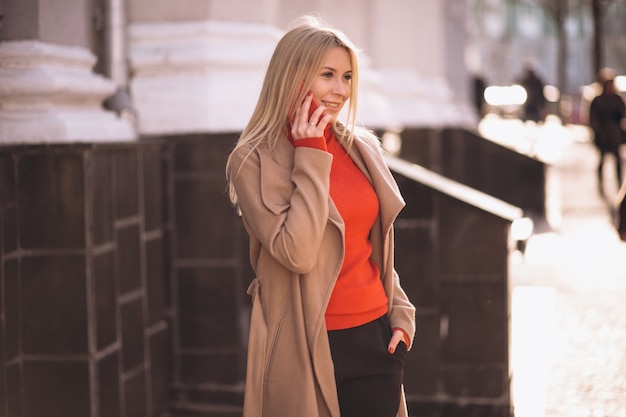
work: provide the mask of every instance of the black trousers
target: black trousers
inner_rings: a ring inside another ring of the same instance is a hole
[[[404,342],[400,342],[394,354],[390,354],[387,349],[392,333],[387,315],[364,325],[353,328],[328,332],[332,357],[334,363],[341,417],[396,417],[400,400],[404,364],[407,348]]]

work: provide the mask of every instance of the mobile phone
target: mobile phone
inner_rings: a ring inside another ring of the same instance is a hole
[[[311,117],[313,113],[320,105],[316,98],[310,93],[312,97],[311,104],[309,110],[309,118]],[[320,120],[327,114],[323,112],[320,116]]]

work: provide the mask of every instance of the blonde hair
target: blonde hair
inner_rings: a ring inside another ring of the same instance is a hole
[[[318,17],[307,15],[300,18],[286,33],[277,44],[268,66],[256,106],[248,123],[240,136],[233,152],[244,146],[248,146],[251,152],[261,144],[266,144],[271,150],[279,140],[286,140],[288,127],[287,122],[294,113],[296,108],[304,99],[320,70],[325,57],[330,50],[338,46],[344,48],[349,54],[352,72],[346,125],[335,120],[332,128],[338,138],[351,144],[355,129],[358,77],[358,50],[342,32],[327,25]],[[231,156],[227,162],[227,176],[230,199],[233,205],[237,205],[237,197],[230,174]]]

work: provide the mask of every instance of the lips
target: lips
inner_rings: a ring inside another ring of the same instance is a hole
[[[339,110],[340,106],[340,103],[334,102],[332,102],[324,101],[322,99],[321,103],[329,110]]]

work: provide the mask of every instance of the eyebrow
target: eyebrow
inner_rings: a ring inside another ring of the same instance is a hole
[[[338,72],[335,68],[329,67],[324,67],[321,69],[325,70],[329,70],[334,72]],[[343,74],[347,73],[351,73],[354,71],[351,69],[347,71]]]

